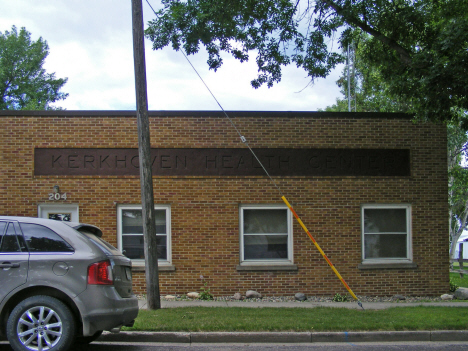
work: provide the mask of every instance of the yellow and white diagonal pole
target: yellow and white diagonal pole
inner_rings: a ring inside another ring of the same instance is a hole
[[[301,226],[306,233],[314,244],[323,257],[327,262],[336,275],[351,295],[358,303],[359,306],[364,309],[361,302],[353,292],[349,286],[345,281],[324,252],[311,234],[298,215],[291,205],[290,205],[285,196],[282,196],[282,199],[290,210]]]

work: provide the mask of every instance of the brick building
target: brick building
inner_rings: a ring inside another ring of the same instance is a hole
[[[317,241],[357,295],[437,295],[448,291],[448,225],[446,130],[442,125],[413,123],[408,115],[364,113],[270,112],[232,112],[228,113]],[[222,296],[253,289],[267,295],[291,295],[299,291],[312,295],[330,295],[347,292],[283,203],[280,191],[263,172],[226,118],[218,111],[151,111],[150,120],[161,294],[182,294],[202,288],[201,274],[214,295]],[[138,142],[135,112],[125,111],[1,111],[0,166],[0,206],[2,215],[42,216],[95,224],[103,230],[105,239],[133,258],[135,292],[145,292],[145,286],[138,160]]]

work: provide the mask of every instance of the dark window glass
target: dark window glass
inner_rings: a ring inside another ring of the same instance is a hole
[[[364,259],[403,259],[408,258],[408,242],[407,211],[405,208],[366,208],[364,211]]]
[[[125,235],[121,237],[125,256],[131,259],[144,259],[144,239],[143,235]],[[157,245],[157,255],[158,259],[167,260],[167,247],[166,236],[160,236],[158,235],[156,239]]]
[[[0,222],[0,246],[1,248],[1,243],[3,239],[5,231],[7,224],[7,222]]]
[[[7,223],[8,222],[0,222],[0,239],[2,238],[5,231],[5,230]]]
[[[65,221],[70,222],[71,220],[71,213],[49,213],[49,219],[60,221]]]
[[[365,221],[365,234],[378,233],[406,233],[407,229],[406,216],[406,209],[364,209]]]
[[[124,255],[125,255],[131,259],[144,259],[144,243],[143,230],[142,209],[124,209],[122,212],[122,247]],[[168,228],[166,220],[166,209],[155,209],[155,215],[157,250],[158,260],[167,260],[167,238]]]
[[[75,250],[70,245],[57,234],[48,228],[40,225],[26,223],[22,223],[21,226],[26,242],[30,252],[72,252]]]
[[[264,234],[279,233],[286,234],[288,233],[287,222],[287,209],[245,209],[244,212],[244,234],[255,234],[259,233]]]
[[[9,223],[5,233],[2,238],[0,250],[2,252],[22,252],[27,251],[24,241],[23,237],[18,229],[14,223]],[[2,231],[3,233],[4,227]]]
[[[244,235],[244,259],[288,259],[288,235]]]
[[[407,258],[407,238],[406,234],[370,234],[366,235],[365,248],[365,258]]]
[[[91,233],[83,231],[82,233],[86,235],[89,239],[95,243],[100,247],[107,252],[112,255],[116,255],[120,254],[119,250],[109,243],[101,238]]]
[[[243,209],[244,260],[255,260],[288,259],[288,209]]]

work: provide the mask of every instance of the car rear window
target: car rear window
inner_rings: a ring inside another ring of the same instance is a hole
[[[20,225],[28,248],[30,252],[74,252],[73,247],[69,244],[61,237],[56,233],[50,229],[46,227],[40,225],[28,223],[21,223]]]
[[[122,253],[116,248],[101,238],[89,232],[83,230],[81,233],[85,234],[88,238],[101,248],[106,254],[111,255],[121,255]]]

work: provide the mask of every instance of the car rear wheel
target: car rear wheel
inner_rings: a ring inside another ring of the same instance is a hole
[[[14,308],[8,319],[7,326],[7,337],[12,348],[16,351],[27,351],[46,350],[55,351],[66,350],[70,347],[74,340],[76,331],[76,326],[74,318],[68,307],[57,299],[49,296],[33,296],[22,301]]]

